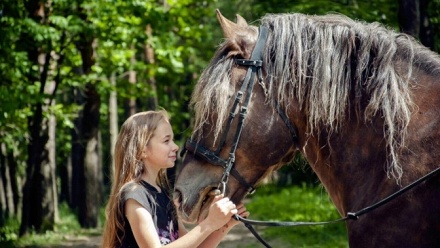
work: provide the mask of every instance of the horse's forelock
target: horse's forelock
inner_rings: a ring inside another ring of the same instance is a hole
[[[197,134],[196,139],[200,139],[203,135],[203,131],[213,132],[214,136],[214,144],[222,128],[222,125],[215,125],[218,123],[224,123],[227,116],[230,96],[233,94],[233,90],[230,84],[230,71],[233,65],[233,59],[224,57],[221,56],[221,51],[219,51],[210,64],[203,72],[193,92],[191,100],[191,104],[195,113],[195,125],[193,134]],[[207,124],[211,126],[213,130],[204,130],[203,127]],[[214,113],[217,118],[216,120],[211,119]]]
[[[275,98],[285,106],[289,106],[290,100],[295,97],[299,102],[300,107],[308,113],[308,122],[311,130],[318,130],[324,127],[330,133],[338,131],[347,117],[349,107],[357,107],[363,121],[367,121],[378,113],[383,116],[389,159],[388,174],[397,179],[401,177],[402,171],[398,163],[398,151],[402,146],[406,128],[409,122],[412,109],[412,102],[409,92],[409,80],[411,76],[412,60],[414,52],[411,46],[407,46],[406,58],[397,56],[399,48],[397,40],[400,35],[387,29],[378,23],[368,24],[361,22],[357,22],[339,15],[315,16],[309,16],[301,14],[284,14],[282,15],[266,15],[262,20],[262,24],[268,26],[271,30],[264,54],[270,98]],[[400,75],[396,72],[397,64],[409,66],[400,70],[408,74]],[[360,109],[361,100],[366,98],[371,99],[365,109]],[[354,102],[350,102],[350,95],[354,89],[355,97]],[[399,63],[403,60],[407,60],[407,63]],[[406,42],[400,38],[399,43]]]
[[[223,127],[218,123],[224,123],[228,116],[230,97],[234,94],[233,87],[230,82],[231,70],[234,63],[234,56],[244,57],[249,56],[252,50],[246,47],[256,41],[251,34],[256,32],[256,27],[250,26],[248,28],[239,30],[236,37],[232,37],[224,41],[221,45],[208,66],[203,72],[193,92],[191,100],[191,104],[195,113],[195,126],[193,135],[197,135],[196,139],[200,139],[203,135],[203,132],[212,132],[214,136],[213,145],[214,145]],[[204,130],[203,127],[207,124],[211,126],[212,130]],[[215,115],[215,119],[211,118]]]

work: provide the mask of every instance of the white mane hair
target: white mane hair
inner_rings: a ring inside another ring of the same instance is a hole
[[[269,101],[277,100],[287,111],[291,99],[297,99],[302,110],[308,114],[308,123],[311,130],[318,130],[325,128],[330,134],[339,130],[348,116],[349,108],[355,108],[357,119],[367,123],[372,117],[379,116],[383,119],[385,136],[388,153],[388,176],[399,180],[402,175],[402,169],[399,165],[399,151],[404,145],[404,137],[414,108],[410,93],[413,66],[422,67],[426,70],[434,70],[440,66],[440,61],[436,55],[420,45],[411,37],[391,30],[378,23],[369,24],[353,20],[341,15],[312,16],[301,14],[268,14],[261,19],[261,24],[269,28],[268,38],[263,53],[263,65],[267,75],[265,80]],[[226,56],[232,44],[226,40],[220,47],[210,64],[203,73],[193,92],[191,101],[195,114],[195,127],[194,132],[200,139],[204,132],[213,132],[215,142],[223,127],[217,123],[224,123],[228,116],[230,100],[235,93],[230,81],[230,76],[234,61],[232,57]],[[422,64],[421,56],[426,57],[430,63]],[[205,124],[211,125],[212,130],[202,130]]]

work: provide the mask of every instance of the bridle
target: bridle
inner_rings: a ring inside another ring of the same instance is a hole
[[[203,159],[210,164],[221,166],[224,170],[222,177],[217,188],[220,189],[220,194],[226,193],[226,188],[230,175],[236,178],[239,183],[246,187],[248,194],[253,194],[255,191],[254,183],[248,183],[234,167],[235,159],[235,154],[240,138],[252,93],[255,82],[255,77],[258,76],[259,83],[263,84],[262,67],[263,63],[262,58],[262,53],[267,37],[267,27],[260,25],[258,39],[251,55],[251,59],[235,59],[235,64],[242,66],[247,66],[248,69],[240,89],[237,93],[230,112],[229,117],[226,123],[225,131],[223,133],[216,151],[212,151],[195,141],[190,139],[186,142],[184,148],[181,153],[181,158],[187,152],[193,153],[194,155]],[[242,100],[244,93],[246,98],[241,106],[237,128],[227,160],[223,159],[219,155],[225,143],[232,122],[235,117],[236,111]],[[288,128],[294,143],[297,144],[298,137],[294,126],[290,121],[282,110],[277,102],[275,102],[275,109]],[[261,243],[267,247],[271,247],[260,236],[255,230],[249,220],[243,218],[236,214],[234,218],[242,222]]]
[[[261,26],[259,29],[259,36],[250,59],[235,59],[235,64],[242,66],[247,66],[248,69],[240,89],[237,93],[234,101],[223,133],[216,151],[212,151],[195,141],[191,139],[187,141],[181,155],[188,151],[201,158],[211,164],[223,167],[224,171],[218,186],[218,188],[222,194],[226,193],[226,186],[231,174],[241,184],[246,187],[248,194],[253,194],[255,191],[254,183],[248,183],[234,167],[235,159],[235,154],[240,138],[247,112],[249,103],[252,95],[252,91],[255,84],[255,77],[258,76],[259,83],[263,83],[262,68],[262,53],[267,37],[267,27]],[[219,155],[225,143],[232,122],[235,117],[238,108],[245,94],[245,98],[240,107],[238,124],[229,154],[228,159],[222,159]],[[280,108],[278,104],[275,104],[276,109],[288,128],[296,144],[297,135],[293,124],[288,119],[286,115]]]
[[[250,59],[235,59],[236,64],[243,66],[248,66],[248,69],[240,89],[237,93],[223,133],[216,151],[212,151],[195,141],[191,139],[187,141],[181,153],[182,158],[186,152],[190,152],[211,164],[223,167],[224,171],[218,186],[221,194],[226,193],[226,188],[230,175],[236,178],[239,183],[246,187],[247,193],[251,194],[255,192],[255,188],[254,184],[248,183],[234,167],[235,159],[235,154],[247,113],[247,108],[251,97],[256,75],[258,75],[259,82],[263,83],[262,70],[262,53],[267,37],[267,27],[260,26],[258,39],[254,48]],[[440,171],[439,167],[387,197],[367,207],[356,212],[348,212],[345,217],[335,220],[319,222],[288,222],[266,221],[249,220],[235,214],[234,218],[242,222],[259,241],[266,247],[272,247],[266,242],[265,242],[255,230],[252,225],[267,226],[303,226],[320,225],[337,223],[349,220],[356,220],[361,216],[387,203],[425,181],[437,175]],[[242,99],[244,92],[246,93],[246,98],[241,106],[237,128],[229,154],[228,159],[222,159],[219,155],[224,145],[232,122],[235,116],[236,111]],[[295,145],[298,145],[298,136],[295,127],[275,100],[274,106],[281,118],[288,128]]]

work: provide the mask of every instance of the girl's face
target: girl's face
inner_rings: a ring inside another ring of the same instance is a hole
[[[171,125],[168,121],[163,120],[159,124],[149,142],[146,148],[145,153],[144,164],[145,164],[158,170],[165,168],[170,168],[174,166],[176,160],[179,147],[174,143],[174,137]]]

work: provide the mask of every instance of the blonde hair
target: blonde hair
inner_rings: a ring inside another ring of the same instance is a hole
[[[164,109],[157,111],[149,111],[137,113],[129,117],[123,124],[119,133],[115,147],[114,157],[115,173],[113,177],[111,193],[106,208],[106,221],[102,246],[106,248],[120,247],[124,236],[124,227],[125,223],[123,210],[120,206],[121,190],[124,186],[131,182],[139,182],[144,171],[144,165],[141,159],[142,150],[149,142],[160,122],[164,120],[169,122],[169,115]],[[170,187],[165,168],[159,172],[157,184],[161,187],[170,190]]]

